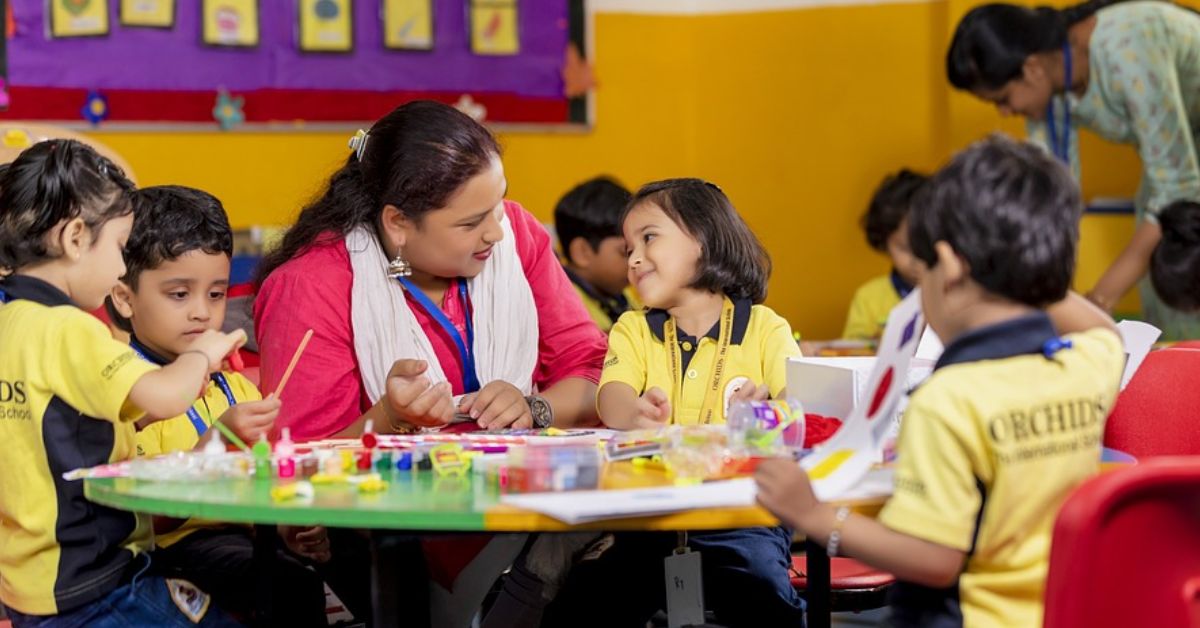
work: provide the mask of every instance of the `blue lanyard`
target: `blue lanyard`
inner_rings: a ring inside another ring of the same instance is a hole
[[[1049,140],[1053,153],[1065,163],[1070,164],[1070,152],[1071,114],[1069,96],[1071,87],[1072,69],[1072,59],[1069,42],[1063,44],[1063,54],[1065,70],[1065,88],[1063,96],[1064,110],[1064,126],[1061,139],[1056,130],[1056,124],[1053,97],[1047,106],[1047,120]]]
[[[199,437],[203,437],[209,428],[209,424],[204,421],[194,406],[188,408],[186,415],[192,424]],[[237,401],[224,375],[220,373],[216,373],[211,376],[212,381],[216,383],[226,397],[230,407],[236,405]],[[148,362],[155,363],[135,344],[131,343],[130,347],[139,357]]]
[[[467,337],[465,341],[457,329],[441,309],[421,290],[404,277],[397,277],[398,280],[404,288],[446,332],[454,342],[458,351],[463,373],[463,393],[477,392],[480,388],[476,370],[473,350],[474,340],[472,317],[468,311],[468,292],[465,280],[457,279],[460,300],[465,313]]]
[[[897,270],[893,268],[890,274],[890,280],[892,285],[898,296],[902,299],[907,297],[913,291],[913,286],[909,285],[900,275]]]

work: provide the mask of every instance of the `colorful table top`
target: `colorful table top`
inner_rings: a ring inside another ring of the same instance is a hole
[[[778,520],[759,507],[702,509],[662,515],[599,521],[573,526],[540,514],[500,503],[501,490],[497,482],[480,473],[460,478],[440,478],[432,472],[398,472],[385,477],[388,489],[377,493],[362,493],[349,484],[316,486],[312,500],[274,501],[270,494],[271,482],[256,481],[252,478],[186,482],[157,481],[129,478],[92,478],[85,480],[85,495],[92,501],[119,509],[177,517],[193,517],[243,523],[313,525],[417,531],[513,531],[530,532],[593,529],[616,530],[689,530],[776,525]],[[606,488],[631,488],[663,485],[666,477],[654,471],[636,469],[624,462],[609,465],[602,484]],[[878,508],[884,497],[859,502],[864,509]]]

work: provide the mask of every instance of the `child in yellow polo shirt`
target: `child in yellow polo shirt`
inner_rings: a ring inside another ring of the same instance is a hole
[[[786,522],[827,548],[830,555],[844,553],[894,574],[898,580],[891,602],[893,626],[1039,626],[1042,620],[1044,587],[1053,525],[1059,507],[1072,490],[1098,471],[1105,420],[1117,394],[1126,356],[1111,319],[1069,289],[1074,268],[1081,206],[1078,189],[1066,167],[1036,146],[995,137],[969,147],[933,177],[912,208],[909,231],[914,254],[922,261],[919,284],[925,317],[939,337],[949,340],[932,376],[912,395],[901,425],[894,493],[876,521],[816,501],[806,474],[791,461],[771,461],[758,469],[759,501]]]
[[[105,325],[91,314],[125,270],[121,254],[134,220],[129,195],[133,186],[118,167],[86,145],[70,140],[50,140],[33,145],[0,170],[0,375],[0,519],[0,598],[14,626],[229,626],[237,624],[209,605],[209,597],[186,582],[166,579],[150,569],[150,518],[88,502],[82,482],[63,480],[67,471],[130,459],[134,454],[134,420],[150,422],[179,414],[189,408],[204,380],[246,338],[243,332],[228,335],[212,330],[191,336],[162,367],[139,360],[128,346],[114,340]]]
[[[177,185],[145,188],[132,194],[136,217],[125,251],[126,272],[112,292],[110,302],[117,315],[113,321],[131,333],[130,347],[145,361],[157,364],[168,362],[185,349],[196,335],[221,328],[225,314],[233,240],[226,213],[218,199],[202,191]],[[163,572],[183,576],[209,592],[220,607],[249,619],[255,606],[256,585],[251,531],[248,527],[204,521],[155,518],[158,549],[155,555]],[[271,429],[281,407],[277,398],[263,399],[254,385],[238,372],[217,372],[212,375],[202,397],[182,415],[144,427],[137,434],[137,454],[146,456],[202,448],[218,431],[211,426],[220,420],[246,442],[254,442]],[[324,583],[318,574],[281,548],[272,564],[273,599],[288,602],[274,605],[276,622],[290,626],[325,626]]]
[[[876,190],[861,221],[868,243],[872,249],[889,256],[893,267],[889,273],[869,280],[856,291],[850,306],[842,338],[856,340],[877,340],[881,335],[889,313],[911,291],[916,279],[915,259],[909,247],[907,228],[907,217],[913,197],[927,180],[927,176],[903,169],[885,179]]]
[[[630,192],[615,180],[607,177],[597,177],[575,187],[560,199],[554,210],[555,227],[562,252],[563,267],[593,320],[606,334],[623,312],[641,308],[635,292],[630,288],[625,263],[625,244],[620,233],[620,218],[630,197]]]
[[[723,423],[731,400],[776,398],[784,393],[786,359],[801,355],[787,321],[763,305],[770,271],[769,256],[721,190],[713,184],[696,179],[677,179],[648,184],[635,195],[622,220],[629,274],[649,310],[625,313],[612,329],[598,394],[599,417],[609,427],[617,429]],[[779,527],[688,533],[687,546],[700,553],[705,603],[723,626],[803,626],[804,604],[789,582],[791,531]],[[596,626],[640,626],[664,605],[664,559],[679,545],[676,533],[617,534],[612,547],[595,559],[576,564],[565,587],[547,613],[551,625]]]

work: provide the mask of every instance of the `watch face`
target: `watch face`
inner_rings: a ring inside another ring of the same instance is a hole
[[[534,426],[541,428],[549,427],[552,422],[552,415],[548,402],[539,397],[531,397],[529,400]]]

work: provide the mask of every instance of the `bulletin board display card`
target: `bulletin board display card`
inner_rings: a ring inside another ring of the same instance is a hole
[[[587,55],[584,0],[1,0],[8,32],[0,65],[0,118],[114,127],[286,125],[324,127],[374,121],[403,102],[429,98],[454,105],[484,122],[542,125],[589,124],[587,93],[567,95],[571,65]]]

